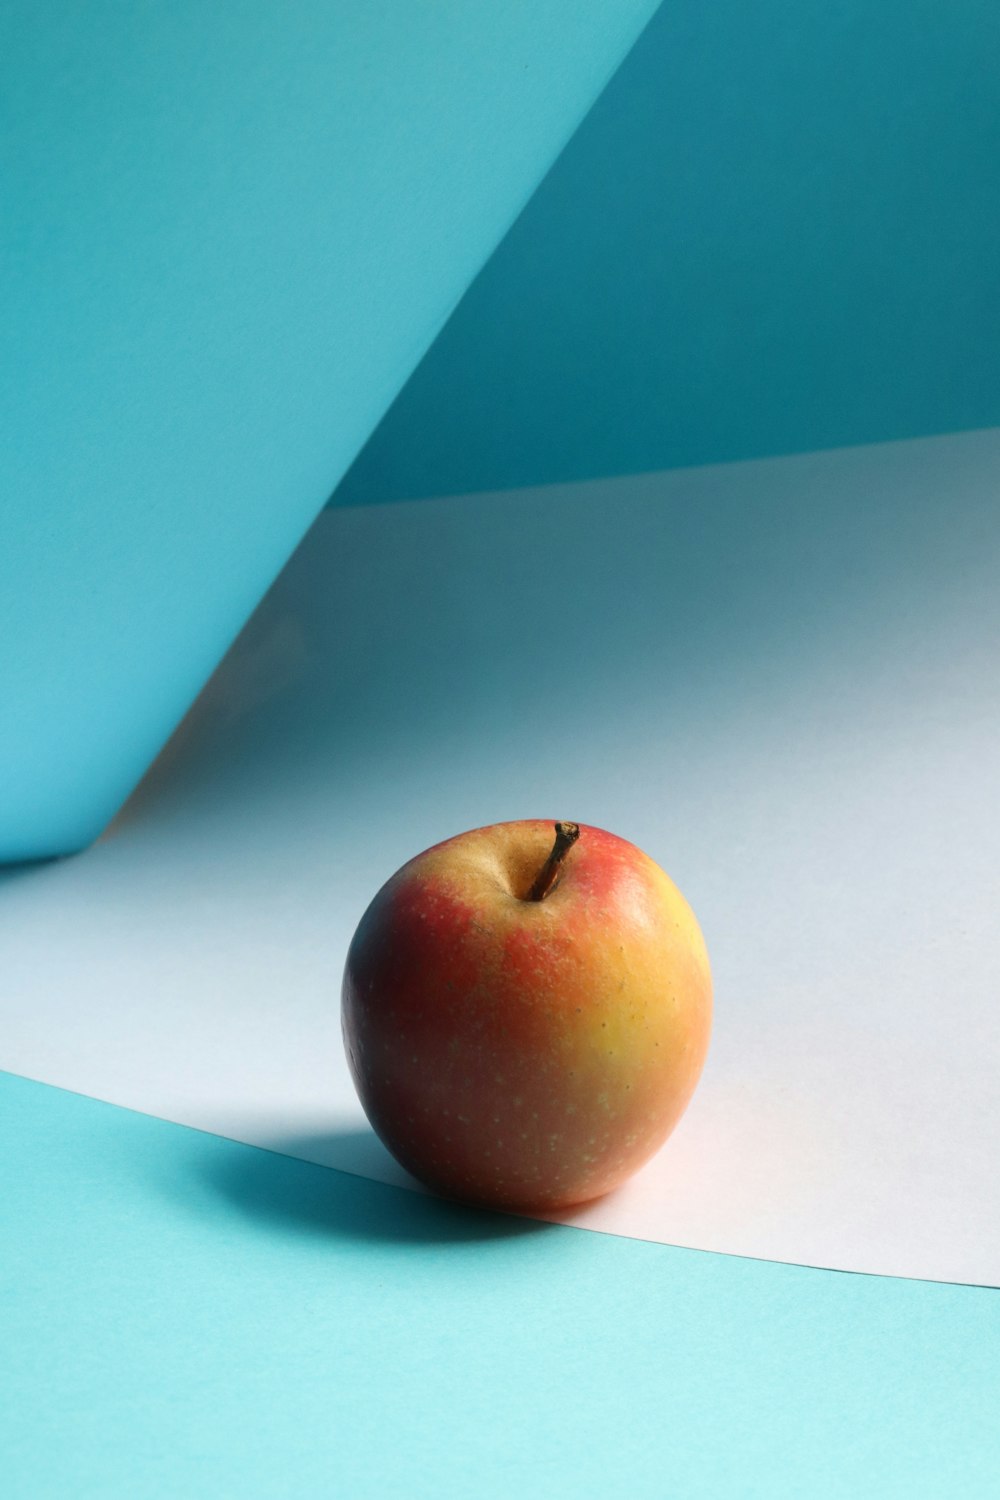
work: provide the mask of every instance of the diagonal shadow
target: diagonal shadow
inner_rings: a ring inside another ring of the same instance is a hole
[[[559,1228],[546,1222],[467,1207],[418,1190],[388,1184],[271,1150],[236,1145],[199,1135],[200,1148],[191,1166],[198,1184],[244,1219],[285,1237],[317,1236],[382,1243],[443,1245],[512,1239]],[[284,1150],[356,1163],[359,1173],[378,1142],[370,1130],[342,1130],[285,1140]]]

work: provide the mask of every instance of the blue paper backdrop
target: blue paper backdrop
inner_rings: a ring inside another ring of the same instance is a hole
[[[824,1272],[701,1253],[469,1211],[0,1074],[0,1114],[7,1148],[0,1160],[0,1218],[6,1274],[0,1278],[0,1432],[5,1500],[170,1500],[180,1497],[345,1497],[360,1500],[599,1500],[603,1497],[792,1500],[922,1500],[995,1494],[1000,1464],[996,1412],[1000,1391],[1000,1299],[993,1291]]]
[[[1000,9],[990,0],[758,0],[670,0],[661,10],[442,334],[339,489],[338,500],[354,502],[468,491],[742,458],[990,425],[1000,422]]]
[[[95,837],[161,746],[441,326],[649,17],[656,0],[517,0],[471,7],[465,0],[299,0],[293,7],[255,0],[214,7],[187,0],[6,1],[0,8],[0,307],[0,861],[67,853]]]

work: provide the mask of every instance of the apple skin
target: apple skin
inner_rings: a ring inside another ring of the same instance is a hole
[[[342,994],[342,1029],[352,1076],[371,1125],[395,1158],[427,1187],[460,1201],[528,1213],[560,1210],[601,1196],[624,1181],[657,1151],[683,1114],[702,1071],[711,1030],[712,986],[707,952],[697,921],[681,893],[656,862],[629,841],[587,824],[563,859],[557,883],[541,901],[524,899],[553,847],[553,821],[524,819],[471,830],[435,845],[404,864],[375,895],[353,936],[346,962]]]

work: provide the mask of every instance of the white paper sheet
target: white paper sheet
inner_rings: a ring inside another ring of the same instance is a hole
[[[1000,1284],[1000,691],[1000,432],[545,489],[324,514],[108,837],[82,858],[0,873],[0,1067],[149,1113],[387,1181],[409,1182],[369,1133],[347,1075],[339,1035],[339,979],[349,936],[375,888],[411,854],[460,829],[518,816],[571,818],[607,827],[640,844],[673,875],[701,918],[716,975],[716,1026],[708,1067],[687,1117],[660,1155],[623,1190],[567,1221],[630,1236],[827,1267]]]

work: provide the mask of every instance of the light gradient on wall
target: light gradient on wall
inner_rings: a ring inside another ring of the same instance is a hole
[[[1000,419],[1000,133],[1000,10],[989,0],[845,0],[833,7],[815,0],[673,1],[662,9],[453,317],[343,483],[338,504],[513,487],[857,444],[995,425]]]

